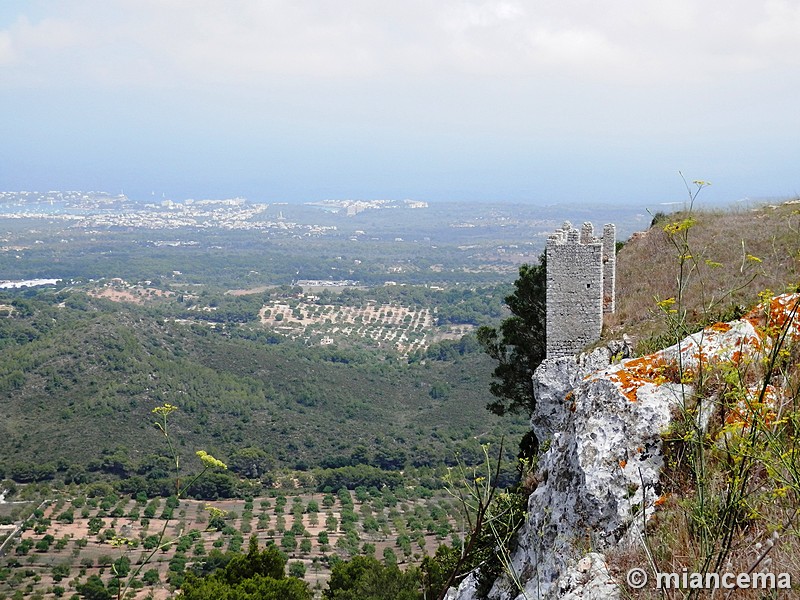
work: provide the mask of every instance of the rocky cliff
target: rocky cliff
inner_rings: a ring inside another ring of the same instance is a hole
[[[787,341],[799,337],[795,318],[800,295],[784,295],[771,300],[740,320],[716,324],[650,356],[616,361],[605,347],[577,357],[564,357],[545,360],[534,374],[537,407],[531,425],[546,449],[540,456],[535,477],[539,483],[529,499],[527,520],[518,535],[518,546],[509,568],[525,590],[521,591],[507,574],[496,581],[488,598],[499,600],[543,598],[577,600],[621,598],[621,589],[605,563],[608,550],[638,543],[644,524],[663,500],[660,479],[663,465],[662,434],[692,393],[692,374],[709,365],[725,363],[735,364],[767,354],[777,332],[785,332]],[[475,600],[475,577],[469,577],[449,597],[458,600]],[[707,423],[715,404],[710,401],[697,418]],[[772,390],[773,396],[780,396],[780,390]]]

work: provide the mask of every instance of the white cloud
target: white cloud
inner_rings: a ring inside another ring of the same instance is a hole
[[[0,66],[14,62],[14,55],[11,36],[8,31],[0,31]]]
[[[624,58],[624,53],[600,32],[590,30],[568,29],[551,29],[539,28],[530,33],[530,39],[532,58],[536,62],[551,66],[566,68],[576,67],[583,69],[592,69],[604,65],[611,65],[618,62]]]
[[[61,52],[82,45],[90,40],[83,40],[79,24],[73,21],[47,18],[32,24],[27,17],[21,16],[8,30],[1,32],[12,45],[19,57],[28,56],[43,55]]]
[[[468,3],[446,6],[442,23],[446,30],[461,32],[473,28],[482,28],[494,26],[513,19],[524,18],[525,12],[519,3],[505,2],[486,2],[477,4]]]
[[[275,0],[255,2],[244,0],[118,0],[101,3],[72,0],[44,3],[45,19],[31,23],[24,17],[0,35],[0,65],[23,65],[45,82],[52,73],[88,83],[122,83],[146,85],[213,82],[264,86],[289,78],[330,80],[419,75],[534,77],[556,73],[622,84],[655,82],[674,83],[690,78],[702,80],[735,73],[797,64],[800,59],[800,4],[786,0],[672,0],[622,0],[613,3],[573,0],[526,2],[507,0],[428,1],[348,0],[332,3],[310,0]]]
[[[765,14],[763,19],[754,26],[752,33],[752,38],[766,64],[779,64],[793,66],[800,66],[800,2],[791,2],[787,0],[771,0],[765,3]]]

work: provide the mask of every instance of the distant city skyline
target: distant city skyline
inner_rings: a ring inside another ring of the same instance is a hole
[[[257,202],[306,202],[344,198],[630,205],[655,207],[683,201],[686,193],[679,175],[712,182],[700,201],[728,205],[744,199],[787,198],[800,194],[800,112],[796,107],[800,79],[800,2],[794,0],[707,0],[588,2],[584,0],[395,2],[376,0],[311,1],[129,0],[6,0],[0,8],[0,190],[102,190],[144,200],[242,196]]]

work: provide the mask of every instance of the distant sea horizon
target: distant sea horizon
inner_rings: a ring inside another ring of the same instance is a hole
[[[433,206],[463,205],[482,206],[524,206],[528,208],[554,209],[562,207],[568,209],[618,209],[655,208],[676,211],[688,206],[684,198],[671,201],[660,201],[655,199],[645,202],[630,200],[613,201],[582,199],[573,201],[538,199],[507,199],[499,198],[477,199],[432,199],[416,196],[401,197],[381,196],[370,197],[352,196],[310,198],[271,198],[233,194],[172,196],[164,195],[130,196],[125,194],[122,199],[139,208],[149,204],[159,205],[166,200],[181,204],[191,201],[220,201],[236,199],[243,199],[252,204],[302,206],[309,205],[324,210],[318,203],[352,201],[367,202],[384,200],[392,202],[421,201]],[[81,214],[85,209],[65,206],[71,202],[64,200],[50,201],[46,200],[30,201],[20,204],[18,200],[4,198],[2,194],[29,194],[44,195],[52,193],[80,192],[106,195],[111,199],[121,198],[118,193],[101,190],[0,190],[0,206],[7,212],[17,212],[4,209],[17,207],[23,209],[36,206],[36,211],[23,210],[18,212],[27,212]],[[792,196],[780,197],[749,197],[731,201],[699,198],[694,208],[720,208],[758,205],[768,203],[781,203],[791,200]],[[91,207],[99,213],[118,210],[118,207],[110,208]]]

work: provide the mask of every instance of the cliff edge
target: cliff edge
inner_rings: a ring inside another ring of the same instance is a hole
[[[607,560],[610,551],[638,545],[647,522],[664,501],[662,482],[664,459],[662,435],[694,396],[698,374],[724,364],[734,369],[759,362],[781,344],[785,350],[800,334],[796,317],[800,294],[787,294],[770,299],[740,320],[715,324],[689,336],[674,345],[647,356],[614,362],[610,349],[603,348],[575,357],[545,359],[534,374],[537,407],[530,424],[545,448],[539,458],[534,476],[538,484],[529,498],[527,520],[518,534],[518,545],[505,575],[496,581],[487,597],[493,600],[556,599],[562,600],[623,598],[622,587]],[[778,379],[766,382],[750,378],[748,385],[759,398],[759,407],[742,407],[741,414],[728,406],[726,436],[736,436],[736,418],[745,423],[747,410],[775,411],[785,394]],[[722,404],[712,397],[692,413],[700,428],[706,428]],[[478,600],[474,576],[470,576],[448,596],[453,600]]]

